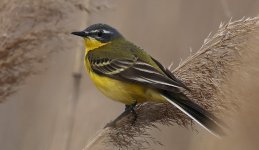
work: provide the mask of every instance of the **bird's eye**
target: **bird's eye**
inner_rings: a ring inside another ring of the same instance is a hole
[[[97,34],[98,37],[102,37],[103,35],[103,30],[100,30]]]

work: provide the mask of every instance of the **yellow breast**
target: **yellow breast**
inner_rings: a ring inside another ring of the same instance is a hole
[[[91,69],[88,61],[86,60],[85,62],[88,74],[95,85],[104,95],[116,101],[118,101],[128,105],[133,104],[135,101],[142,102],[146,100],[146,94],[145,96],[146,88],[143,87],[135,84],[119,81],[108,77],[97,75],[99,74],[94,73]]]
[[[116,101],[118,101],[128,105],[132,104],[136,102],[141,103],[147,101],[153,101],[162,102],[164,101],[160,94],[158,93],[154,90],[144,86],[142,86],[138,84],[129,83],[125,81],[121,81],[117,80],[107,77],[99,75],[92,71],[90,64],[88,59],[86,57],[85,62],[85,66],[88,73],[91,79],[97,88],[106,96]],[[108,43],[101,43],[93,39],[85,39],[86,50],[86,54],[90,51],[107,44]]]

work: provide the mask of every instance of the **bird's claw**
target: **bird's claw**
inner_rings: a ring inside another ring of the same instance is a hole
[[[133,114],[133,118],[132,125],[134,125],[136,121],[138,116],[137,115],[137,114],[135,110],[135,105],[136,107],[137,102],[134,103],[130,105],[125,105],[125,111],[129,111]]]

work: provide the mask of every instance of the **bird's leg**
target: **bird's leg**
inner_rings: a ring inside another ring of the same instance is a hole
[[[132,113],[134,118],[132,124],[134,125],[137,119],[137,114],[135,110],[135,107],[137,103],[137,102],[136,100],[133,104],[129,105],[125,105],[125,111],[131,111],[131,113]]]
[[[115,120],[110,123],[107,124],[106,127],[109,126],[116,126],[116,122],[123,118],[124,116],[131,112],[134,116],[133,120],[132,125],[134,125],[137,118],[137,113],[135,111],[135,109],[134,109],[137,103],[137,102],[132,103],[134,104],[129,105],[125,105],[125,111],[118,116]]]

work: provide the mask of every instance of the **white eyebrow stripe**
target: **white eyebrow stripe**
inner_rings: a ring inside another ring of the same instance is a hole
[[[104,30],[103,28],[103,32],[106,33],[113,33],[107,30]]]
[[[103,33],[104,33],[108,34],[113,33],[107,30],[103,29],[103,31],[102,29]],[[93,30],[89,32],[93,33],[98,33],[100,31],[98,30]]]
[[[89,31],[92,33],[96,33],[100,31],[97,30],[96,30]]]

